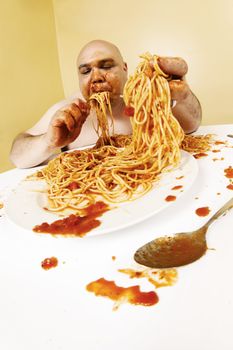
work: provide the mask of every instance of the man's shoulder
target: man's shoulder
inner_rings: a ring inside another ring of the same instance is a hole
[[[77,99],[81,99],[84,100],[84,98],[81,92],[80,91],[76,91],[78,92],[75,92],[66,98],[67,102],[68,100],[69,102],[70,103]]]
[[[51,119],[57,111],[67,106],[71,103],[76,99],[81,97],[79,96],[82,96],[81,93],[77,92],[66,98],[54,104],[47,110],[36,124],[25,132],[33,135],[37,135],[46,132],[48,126]]]
[[[64,107],[75,101],[75,100],[79,98],[83,99],[81,92],[77,92],[73,94],[58,102],[51,106],[45,113],[43,117],[51,117],[55,112]]]

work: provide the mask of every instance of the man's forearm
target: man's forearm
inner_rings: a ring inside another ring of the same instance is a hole
[[[15,166],[19,168],[27,168],[39,165],[40,164],[45,161],[52,155],[56,152],[56,149],[49,147],[45,141],[45,135],[41,135],[33,136],[29,134],[23,133],[18,136],[13,143],[12,148],[10,154],[10,159]]]
[[[198,129],[199,126],[201,122],[202,116],[202,112],[200,103],[194,94],[190,91],[190,92],[186,98],[175,105],[172,109],[173,114],[177,119],[185,132],[185,133],[189,133],[193,132]]]

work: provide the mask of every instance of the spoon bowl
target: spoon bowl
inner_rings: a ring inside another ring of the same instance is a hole
[[[177,267],[189,264],[197,260],[204,255],[207,249],[206,235],[208,228],[214,220],[221,216],[233,207],[233,197],[209,219],[205,225],[195,231],[178,233],[172,236],[164,236],[151,241],[141,247],[135,252],[134,257],[135,261],[142,265],[155,268],[164,268]]]

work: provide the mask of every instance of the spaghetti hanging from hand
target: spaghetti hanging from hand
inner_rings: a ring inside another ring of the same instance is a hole
[[[80,150],[61,154],[55,159],[50,161],[47,166],[37,173],[37,177],[46,181],[48,186],[48,210],[53,211],[59,211],[67,208],[73,209],[80,215],[83,209],[101,198],[109,202],[116,203],[135,199],[144,194],[151,189],[154,182],[158,180],[161,172],[168,171],[177,166],[180,160],[180,146],[184,137],[184,133],[178,122],[172,114],[171,109],[171,100],[168,82],[168,76],[158,67],[157,56],[153,56],[148,53],[141,56],[143,60],[138,66],[133,76],[129,78],[125,85],[123,97],[126,105],[134,114],[131,119],[132,129],[132,135],[110,136],[107,118],[107,110],[111,114],[110,96],[107,92],[95,94],[90,98],[90,106],[96,110],[98,121],[97,133],[102,141],[92,149]]]
[[[99,137],[99,147],[103,146],[107,144],[112,144],[108,122],[108,116],[107,112],[109,111],[109,113],[111,120],[111,125],[113,128],[113,134],[114,132],[114,123],[113,119],[109,92],[103,92],[99,93],[93,93],[89,99],[89,100],[91,108],[95,110],[98,122],[96,132]]]

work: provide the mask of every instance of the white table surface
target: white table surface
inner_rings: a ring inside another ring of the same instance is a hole
[[[6,217],[3,206],[0,213],[0,350],[7,350],[125,350],[139,350],[144,349],[171,350],[233,350],[233,331],[233,209],[210,226],[207,237],[208,247],[214,249],[208,250],[205,256],[192,264],[178,268],[178,280],[175,285],[158,289],[159,303],[150,307],[122,304],[117,311],[113,311],[113,301],[90,293],[85,289],[88,283],[102,277],[108,280],[113,280],[120,286],[140,285],[143,291],[153,290],[153,286],[146,281],[139,279],[131,279],[117,271],[121,268],[131,268],[136,269],[140,266],[133,260],[134,251],[143,244],[161,235],[190,230],[200,227],[209,217],[198,217],[195,213],[195,208],[208,206],[213,214],[225,202],[233,196],[233,191],[226,188],[230,181],[224,175],[224,169],[233,165],[233,148],[215,146],[222,149],[220,153],[208,152],[210,156],[197,159],[199,170],[197,178],[189,190],[172,205],[143,222],[123,230],[97,236],[80,238],[55,238],[49,235],[40,235],[17,226]],[[0,202],[4,202],[9,192],[29,171],[14,169],[0,175]],[[218,140],[226,140],[233,145],[233,139],[226,136],[233,133],[233,124],[227,125],[203,126],[199,128],[198,134],[215,133]],[[56,268],[46,271],[41,268],[41,261],[50,256],[57,256],[59,263]],[[116,261],[111,257],[116,255]]]

